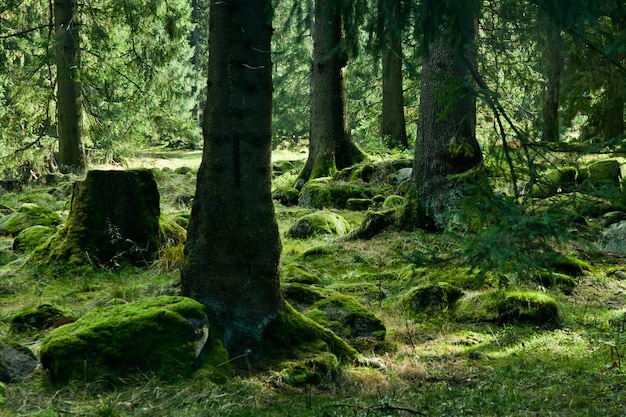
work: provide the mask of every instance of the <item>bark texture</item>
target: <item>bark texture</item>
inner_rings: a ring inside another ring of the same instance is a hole
[[[408,191],[400,218],[400,227],[407,229],[416,227],[437,231],[445,229],[450,224],[452,211],[457,207],[464,194],[464,182],[450,177],[465,172],[481,163],[482,155],[476,136],[476,98],[472,90],[465,84],[469,81],[467,60],[474,60],[476,56],[471,53],[473,34],[466,34],[467,39],[465,53],[456,51],[450,38],[438,37],[430,46],[430,50],[423,62],[418,128],[411,184]]]
[[[382,53],[382,73],[383,91],[381,133],[384,144],[390,147],[397,147],[408,148],[404,110],[403,82],[402,69],[403,60],[400,28],[398,23],[399,1],[393,0],[383,2],[383,8],[382,12],[385,19],[384,28],[384,41]]]
[[[80,65],[79,25],[76,0],[54,0],[54,16],[56,35],[56,58],[57,76],[56,80],[57,86],[57,107],[59,150],[58,162],[61,172],[67,172],[82,173],[85,168],[85,159],[83,143],[82,91],[78,76]]]
[[[546,75],[547,81],[544,95],[543,110],[543,123],[542,140],[546,142],[558,142],[560,137],[559,132],[559,103],[561,75],[564,63],[563,56],[563,46],[559,29],[555,27],[550,27],[547,31],[546,38],[547,42],[545,54],[546,56]]]
[[[364,156],[352,139],[349,127],[347,108],[346,74],[347,56],[340,46],[342,38],[342,22],[339,3],[333,0],[316,0],[312,27],[313,43],[313,65],[311,79],[311,122],[308,160],[299,178],[306,180],[331,175],[337,170],[361,161]]]
[[[208,91],[203,124],[204,145],[202,162],[198,172],[197,186],[185,248],[185,258],[181,276],[183,293],[196,299],[209,307],[216,323],[222,326],[224,344],[232,355],[256,350],[261,344],[264,329],[270,321],[278,316],[283,307],[279,284],[280,238],[272,204],[270,179],[272,90],[270,45],[271,35],[271,2],[267,0],[235,0],[226,2],[213,0],[210,4]]]

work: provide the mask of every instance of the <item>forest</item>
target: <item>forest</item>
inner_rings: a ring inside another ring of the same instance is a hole
[[[626,412],[626,249],[626,4],[621,0],[297,0],[0,0],[0,416],[497,416],[624,416]]]

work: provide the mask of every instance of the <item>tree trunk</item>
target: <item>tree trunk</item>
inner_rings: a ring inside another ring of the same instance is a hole
[[[342,39],[342,21],[340,13],[339,3],[332,0],[316,0],[312,27],[313,45],[313,65],[311,79],[311,122],[309,144],[309,153],[306,165],[300,175],[300,179],[307,181],[308,179],[332,175],[337,169],[341,169],[363,160],[364,156],[352,140],[349,127],[347,109],[346,75],[347,57],[344,51],[339,46]]]
[[[85,159],[83,143],[82,93],[78,75],[80,66],[79,26],[76,0],[54,0],[54,17],[56,34],[57,100],[58,134],[59,140],[59,153],[58,162],[61,172],[83,173],[85,168]]]
[[[475,56],[472,49],[474,34],[465,34],[465,57],[455,50],[452,39],[441,35],[431,43],[429,52],[423,60],[418,127],[412,178],[400,219],[400,227],[407,229],[418,227],[429,230],[438,231],[445,229],[450,223],[452,211],[458,207],[459,200],[463,198],[464,190],[463,182],[449,176],[466,172],[481,163],[482,155],[476,136],[476,98],[472,88],[466,85],[468,81],[468,60],[474,62]]]
[[[204,143],[203,156],[197,179],[197,187],[189,227],[181,278],[183,294],[197,299],[210,308],[217,323],[223,326],[223,341],[231,354],[255,350],[260,344],[265,326],[284,309],[279,285],[280,237],[272,203],[270,178],[272,93],[270,42],[272,33],[271,20],[272,9],[270,0],[235,0],[228,2],[212,0],[210,6],[208,97],[205,106],[203,129]]]
[[[383,18],[385,19],[384,28],[382,58],[382,74],[383,90],[381,136],[385,145],[391,148],[399,147],[408,148],[404,110],[402,64],[402,52],[401,35],[398,20],[398,14],[399,4],[398,0],[384,1],[382,7]]]
[[[547,31],[546,38],[547,43],[546,48],[546,60],[547,80],[542,111],[543,115],[543,120],[542,141],[547,142],[558,142],[560,137],[559,132],[559,102],[561,73],[563,68],[563,46],[561,40],[560,29],[556,27],[550,27]]]
[[[45,254],[48,262],[68,262],[71,267],[87,266],[117,266],[127,263],[144,267],[155,259],[159,245],[159,232],[160,200],[157,186],[151,171],[147,170],[113,171],[92,170],[88,172],[85,180],[76,182],[74,186],[69,216],[64,228],[55,235],[49,245],[49,250]]]
[[[621,137],[624,133],[624,106],[626,98],[624,77],[623,72],[611,67],[606,92],[604,122],[603,130],[605,140],[613,139]]]

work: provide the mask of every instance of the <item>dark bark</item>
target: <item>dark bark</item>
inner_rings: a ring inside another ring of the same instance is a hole
[[[404,110],[402,64],[403,60],[400,28],[398,22],[399,4],[398,0],[383,1],[384,30],[382,56],[382,73],[383,90],[381,134],[384,144],[390,147],[397,147],[408,148]]]
[[[546,62],[546,75],[547,81],[544,95],[543,110],[542,108],[543,118],[542,140],[545,142],[558,142],[560,137],[559,132],[559,103],[561,74],[563,67],[563,46],[559,29],[555,27],[549,27],[547,31],[546,38],[547,44],[545,48]]]
[[[159,192],[151,171],[147,170],[115,171],[105,171],[93,170],[88,172],[85,180],[76,182],[74,186],[69,216],[64,228],[52,238],[47,255],[47,262],[67,262],[74,267],[86,265],[105,266],[115,266],[127,263],[140,266],[145,266],[154,260],[159,247]]]
[[[227,2],[215,0],[210,2],[209,41],[208,98],[205,107],[203,128],[204,144],[202,163],[198,172],[197,187],[189,227],[181,278],[183,293],[200,301],[212,311],[216,323],[222,326],[224,344],[231,354],[243,353],[248,349],[255,351],[261,344],[265,327],[283,308],[278,271],[281,249],[280,237],[272,203],[270,178],[272,91],[270,44],[271,36],[271,2],[267,0],[235,0]]]
[[[465,51],[459,51],[454,46],[454,40],[443,35],[438,37],[430,44],[429,51],[423,60],[418,129],[412,178],[399,221],[402,228],[409,229],[416,227],[437,231],[445,229],[451,221],[451,215],[464,195],[464,181],[450,177],[456,174],[464,173],[479,165],[482,160],[482,154],[476,138],[476,98],[474,92],[467,84],[469,80],[468,60],[471,64],[475,59],[473,48],[474,33],[465,33]]]
[[[604,122],[603,132],[606,140],[618,138],[624,134],[624,106],[626,98],[624,76],[622,72],[612,68],[610,74],[606,91]]]
[[[313,41],[313,65],[311,79],[311,122],[308,159],[299,177],[305,180],[332,175],[337,169],[341,169],[363,160],[364,156],[353,141],[350,133],[347,110],[346,74],[347,56],[339,46],[342,39],[342,21],[338,2],[330,0],[316,0],[312,27]]]
[[[82,173],[85,168],[85,159],[83,142],[82,92],[78,74],[80,65],[79,24],[76,0],[54,0],[54,16],[56,35],[56,58],[57,76],[56,80],[57,86],[57,106],[59,151],[58,162],[61,172],[69,172]]]

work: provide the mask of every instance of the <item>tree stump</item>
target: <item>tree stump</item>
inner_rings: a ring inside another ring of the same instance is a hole
[[[143,266],[154,260],[159,244],[159,235],[160,197],[152,172],[147,170],[112,171],[94,170],[88,172],[85,180],[74,183],[70,211],[65,227],[55,235],[48,247],[46,262],[68,262],[72,267],[85,265],[102,266],[106,267],[127,264]]]

